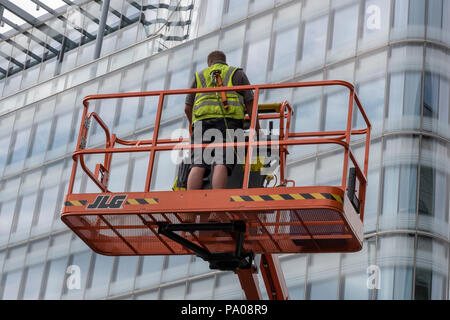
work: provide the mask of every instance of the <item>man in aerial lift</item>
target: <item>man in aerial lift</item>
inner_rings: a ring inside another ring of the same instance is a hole
[[[203,144],[226,142],[227,130],[243,129],[245,111],[252,119],[253,92],[250,90],[242,91],[222,93],[200,93],[187,95],[185,102],[185,112],[191,126],[191,144]],[[192,82],[191,88],[200,88],[224,86],[250,85],[249,80],[242,69],[226,65],[226,55],[220,51],[213,51],[208,55],[207,60],[208,67],[200,72],[196,72],[195,77]],[[209,175],[212,166],[213,167],[212,184],[212,189],[222,189],[226,187],[227,181],[227,176],[231,175],[234,164],[226,163],[225,151],[222,157],[214,157],[213,163],[206,163],[202,152],[191,151],[191,167],[187,183],[187,190],[201,189],[203,184],[203,178],[205,174]],[[218,129],[222,133],[223,141],[208,141],[202,137],[208,129]],[[256,126],[257,133],[260,128],[257,121]]]

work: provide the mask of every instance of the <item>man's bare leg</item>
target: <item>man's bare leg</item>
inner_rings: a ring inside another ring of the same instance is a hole
[[[224,189],[226,188],[227,180],[227,167],[224,165],[215,165],[214,168],[212,180],[212,188],[215,189]],[[220,220],[217,216],[217,213],[213,212],[212,212],[208,219],[209,222],[220,222]]]
[[[215,189],[222,189],[226,188],[227,178],[227,167],[224,165],[222,165],[218,164],[220,165],[215,165],[214,168],[212,180],[212,188]]]
[[[187,190],[198,190],[202,188],[203,183],[203,179],[206,169],[201,167],[192,167],[189,174],[187,184]],[[185,215],[184,213],[185,222],[191,223],[195,223],[197,215],[192,213],[186,213]]]
[[[187,190],[198,190],[202,188],[203,183],[203,179],[206,169],[202,167],[192,167],[189,174],[187,184]]]

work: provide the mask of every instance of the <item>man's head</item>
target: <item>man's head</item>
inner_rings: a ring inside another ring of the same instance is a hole
[[[221,51],[213,51],[208,55],[207,60],[208,66],[210,66],[218,62],[226,63],[226,55]]]

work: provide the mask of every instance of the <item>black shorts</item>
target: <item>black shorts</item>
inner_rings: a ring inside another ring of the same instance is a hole
[[[206,144],[215,143],[230,142],[231,134],[226,132],[227,127],[230,130],[243,129],[243,120],[234,119],[230,118],[226,118],[226,127],[224,118],[213,118],[211,119],[199,120],[195,122],[192,131],[191,140],[191,144]],[[209,175],[212,168],[216,165],[221,164],[226,165],[229,176],[231,174],[236,162],[236,153],[233,148],[212,148],[207,149],[191,149],[191,167],[202,167],[206,169],[205,176]],[[207,131],[211,129],[215,129],[217,130]],[[200,134],[200,137],[196,137]]]

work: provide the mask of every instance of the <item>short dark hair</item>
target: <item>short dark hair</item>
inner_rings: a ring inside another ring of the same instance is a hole
[[[208,55],[207,60],[208,65],[211,65],[212,62],[217,61],[222,61],[226,63],[226,56],[224,52],[220,51],[213,51]]]

